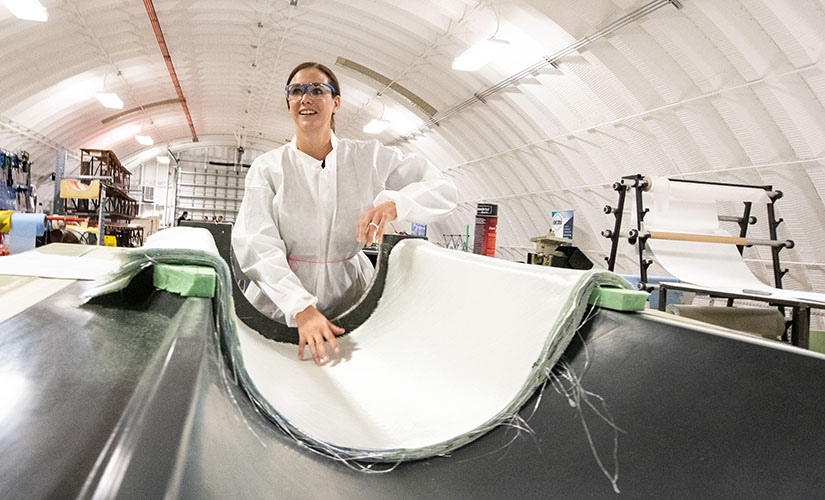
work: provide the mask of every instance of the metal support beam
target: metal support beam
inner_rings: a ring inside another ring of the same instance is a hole
[[[60,150],[57,154],[54,175],[54,193],[52,214],[57,215],[65,215],[65,206],[63,200],[60,196],[60,187],[61,181],[64,177],[68,154],[68,150]]]

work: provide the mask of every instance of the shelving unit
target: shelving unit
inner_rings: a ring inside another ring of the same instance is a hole
[[[34,212],[36,208],[36,199],[31,182],[31,169],[32,163],[27,152],[23,151],[16,153],[0,148],[0,210],[9,210],[23,212]]]
[[[66,214],[94,218],[100,212],[102,203],[102,211],[105,218],[103,233],[116,236],[118,246],[129,247],[139,246],[143,244],[143,227],[129,226],[128,221],[138,216],[138,202],[128,195],[131,178],[131,172],[121,165],[114,152],[107,150],[81,149],[81,162],[80,175],[106,178],[101,181],[103,194],[100,199],[66,199]]]
[[[223,215],[226,222],[234,222],[234,216],[239,209],[243,196],[247,169],[210,165],[207,157],[201,161],[193,160],[182,160],[181,163],[187,163],[186,167],[179,170],[177,176],[175,201],[176,213],[180,213],[185,210],[189,212],[190,220],[199,221],[205,216],[210,218],[216,215]]]

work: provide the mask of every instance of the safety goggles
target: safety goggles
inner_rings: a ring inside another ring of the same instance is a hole
[[[334,87],[326,83],[315,82],[303,84],[298,83],[287,85],[285,88],[286,95],[289,100],[299,100],[307,93],[310,97],[321,97],[329,95],[335,96],[335,91]]]

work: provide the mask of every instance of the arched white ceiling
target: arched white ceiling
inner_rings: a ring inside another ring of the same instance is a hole
[[[369,0],[277,0],[154,0],[154,6],[199,138],[206,145],[235,146],[240,139],[250,149],[265,150],[289,140],[293,130],[281,94],[285,78],[295,63],[315,59],[335,69],[342,84],[343,106],[337,118],[339,136],[369,138],[360,129],[383,112],[395,124],[377,138],[429,158],[458,184],[462,204],[454,216],[430,229],[434,235],[463,233],[478,201],[496,202],[500,207],[498,254],[519,261],[531,247],[529,238],[548,231],[552,209],[576,209],[576,242],[597,262],[608,252],[608,242],[598,234],[613,223],[601,207],[616,200],[610,185],[624,175],[635,173],[775,186],[787,194],[777,205],[781,216],[780,237],[795,239],[798,246],[781,254],[791,269],[786,286],[825,291],[825,72],[825,3],[820,0],[681,0],[682,10],[667,4],[508,85],[500,91],[422,129],[429,116],[383,85],[335,62],[340,56],[388,77],[439,110],[436,118],[482,91],[645,6],[651,0],[438,0],[413,2]],[[50,10],[48,23],[20,21],[0,6],[0,147],[29,149],[44,193],[57,149],[66,148],[74,155],[82,146],[112,149],[127,163],[152,154],[133,140],[137,131],[154,136],[157,149],[188,147],[192,139],[180,102],[153,105],[177,98],[143,3],[118,0],[40,0]],[[509,51],[477,73],[451,71],[451,60],[474,42],[494,35],[512,42]],[[132,112],[111,120],[119,111],[102,108],[92,94],[101,89],[117,92]],[[769,276],[770,252],[751,248],[746,255],[756,273]],[[618,270],[632,271],[634,262],[630,247],[623,244]]]

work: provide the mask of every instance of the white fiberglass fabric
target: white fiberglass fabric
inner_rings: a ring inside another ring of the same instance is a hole
[[[31,250],[17,254],[3,257],[0,261],[0,275],[31,276],[46,278],[68,279],[75,280],[93,280],[103,278],[117,269],[119,264],[116,259],[87,257],[78,260],[77,255],[58,255],[41,252],[37,250]]]
[[[319,368],[310,361],[298,361],[296,347],[269,341],[237,321],[242,364],[254,389],[277,414],[278,420],[310,441],[352,451],[349,456],[394,459],[417,458],[443,453],[460,446],[513,415],[545,378],[575,332],[590,292],[597,283],[629,287],[623,279],[606,272],[587,272],[531,266],[447,250],[419,240],[406,240],[392,250],[384,292],[373,315],[360,327],[340,339],[342,354],[331,365]],[[394,457],[380,452],[398,450]]]
[[[175,249],[196,250],[205,251],[217,256],[219,253],[212,236],[209,231],[201,228],[189,227],[184,226],[165,229],[151,235],[146,241],[141,249]]]
[[[0,261],[0,275],[32,276],[50,278],[81,280],[94,280],[103,279],[115,272],[122,264],[118,256],[121,249],[106,247],[52,244],[47,252],[42,248],[4,257]],[[187,227],[176,227],[157,232],[148,238],[142,249],[157,249],[170,248],[203,251],[218,255],[217,249],[210,233],[203,229]],[[66,251],[66,255],[61,255],[53,247],[76,249],[76,250]],[[104,257],[99,258],[93,257],[102,249]],[[88,254],[82,260],[75,257],[84,254]]]
[[[647,245],[654,255],[658,263],[674,276],[685,282],[718,290],[740,293],[744,290],[756,290],[791,299],[825,301],[825,295],[816,293],[777,289],[762,282],[754,276],[733,244],[725,244],[649,239]],[[754,210],[771,202],[764,189],[679,182],[674,182],[664,178],[654,178],[648,194],[651,210],[644,218],[644,230],[651,231],[733,236],[720,227],[718,219],[717,201],[748,201],[753,203]]]

